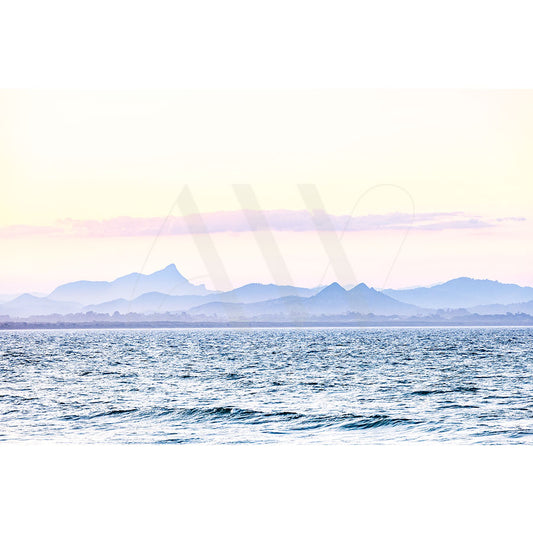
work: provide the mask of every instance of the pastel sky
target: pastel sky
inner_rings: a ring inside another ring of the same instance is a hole
[[[0,95],[0,251],[0,294],[51,290],[60,283],[78,279],[111,279],[133,271],[151,272],[173,262],[188,279],[220,289],[221,280],[213,280],[198,248],[205,229],[234,287],[251,281],[272,282],[288,276],[297,285],[314,286],[340,278],[329,264],[328,245],[341,251],[350,264],[354,279],[376,287],[400,287],[437,283],[460,275],[533,285],[533,90],[438,90],[112,91],[1,90]],[[192,224],[179,198],[186,186],[203,219]],[[271,269],[272,239],[278,247],[287,269],[283,275]],[[254,200],[238,195],[233,184],[249,184]],[[313,198],[303,195],[299,184],[312,184]],[[256,217],[259,206],[265,216]]]

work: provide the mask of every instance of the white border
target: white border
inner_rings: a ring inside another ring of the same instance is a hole
[[[236,446],[17,446],[3,446],[0,467],[2,473],[0,530],[11,533],[26,532],[82,533],[89,532],[229,532],[233,533],[290,532],[408,532],[412,533],[469,532],[517,532],[530,525],[530,491],[525,491],[533,475],[530,449],[523,447],[400,446],[396,447]]]
[[[34,1],[20,0],[2,4],[0,23],[0,88],[231,88],[430,87],[533,88],[531,13],[529,1],[371,2],[216,2]],[[0,528],[2,532],[253,532],[512,532],[530,528],[529,486],[533,473],[530,447],[248,447],[124,447],[22,446],[3,445],[0,449],[1,495]]]
[[[353,1],[271,0],[265,3],[242,0],[153,1],[97,0],[79,3],[68,0],[19,0],[3,3],[0,15],[0,87],[55,88],[267,88],[415,87],[522,88],[533,86],[530,52],[533,48],[531,25],[533,5],[527,0],[451,0],[445,1],[409,0]]]

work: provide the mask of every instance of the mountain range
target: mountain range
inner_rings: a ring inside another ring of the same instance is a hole
[[[520,286],[515,284],[506,284],[495,281],[474,279],[465,277],[460,277],[435,286],[400,290],[386,289],[382,293],[399,300],[417,306],[440,309],[470,308],[476,306],[495,304],[511,304],[533,300],[533,288]]]
[[[289,296],[299,296],[303,297],[315,294],[318,290],[289,286],[278,286],[271,284],[265,285],[256,283],[252,283],[227,292],[212,292],[207,295],[183,295],[177,296],[159,292],[148,292],[132,300],[124,299],[118,299],[95,305],[86,306],[82,311],[92,311],[100,313],[112,313],[116,311],[123,313],[158,313],[162,311],[169,311],[176,312],[189,310],[190,308],[216,302],[221,303],[241,303],[245,304]]]
[[[359,284],[352,289],[347,291],[337,283],[333,283],[312,296],[307,297],[299,296],[288,296],[280,298],[246,304],[242,303],[229,303],[217,301],[192,308],[187,312],[191,315],[215,316],[225,320],[237,318],[242,319],[249,319],[259,317],[276,317],[285,316],[302,318],[337,315],[344,315],[350,313],[409,316],[425,314],[425,310],[412,305],[400,302],[363,284]]]
[[[47,296],[25,293],[0,304],[0,316],[14,318],[24,318],[36,316],[79,314],[141,314],[148,317],[154,314],[180,314],[194,319],[205,318],[223,321],[242,320],[265,320],[294,319],[300,321],[312,318],[360,316],[375,316],[408,318],[465,316],[471,314],[487,315],[510,314],[533,314],[533,288],[463,277],[430,287],[399,290],[387,289],[379,291],[361,283],[347,291],[336,282],[325,287],[309,288],[253,283],[225,292],[210,291],[203,285],[191,284],[173,264],[151,274],[132,273],[109,282],[83,280],[60,285]]]
[[[47,298],[57,301],[77,302],[85,305],[96,304],[116,299],[132,299],[140,295],[151,292],[159,292],[171,295],[205,295],[211,293],[202,285],[194,285],[181,275],[173,263],[165,268],[148,275],[137,273],[132,273],[118,278],[111,282],[101,281],[78,281],[60,285]]]

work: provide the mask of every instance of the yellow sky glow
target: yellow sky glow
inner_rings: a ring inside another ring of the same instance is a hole
[[[533,90],[337,90],[271,91],[32,91],[0,90],[0,225],[48,225],[65,218],[99,220],[125,215],[135,217],[165,217],[184,184],[189,186],[202,212],[240,209],[230,184],[245,183],[253,185],[263,209],[305,209],[296,184],[315,183],[330,214],[347,214],[365,191],[381,184],[393,184],[398,188],[376,188],[359,202],[356,215],[410,211],[413,200],[416,212],[460,211],[480,217],[526,217],[525,222],[490,229],[411,233],[387,283],[393,286],[435,282],[463,274],[533,284],[530,268],[533,250],[530,244],[533,185]],[[78,278],[110,278],[141,268],[149,245],[147,238],[62,239],[64,238],[1,238],[0,293],[52,289],[57,283]],[[396,233],[373,232],[345,237],[354,260],[366,282],[381,287]],[[259,254],[254,258],[242,244],[251,237],[220,234],[216,239],[237,285],[251,280],[269,281]],[[161,239],[147,265],[148,271],[174,261],[191,278],[202,269],[187,236]],[[277,235],[281,248],[301,251],[292,257],[296,282],[309,285],[314,277],[303,263],[320,263],[323,253],[315,238],[293,235]]]

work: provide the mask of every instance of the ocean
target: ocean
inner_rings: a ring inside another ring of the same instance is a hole
[[[404,443],[533,444],[533,328],[199,328],[195,329],[37,330],[0,331],[0,440],[14,442],[176,444],[255,444],[278,443],[313,444],[399,444]]]

